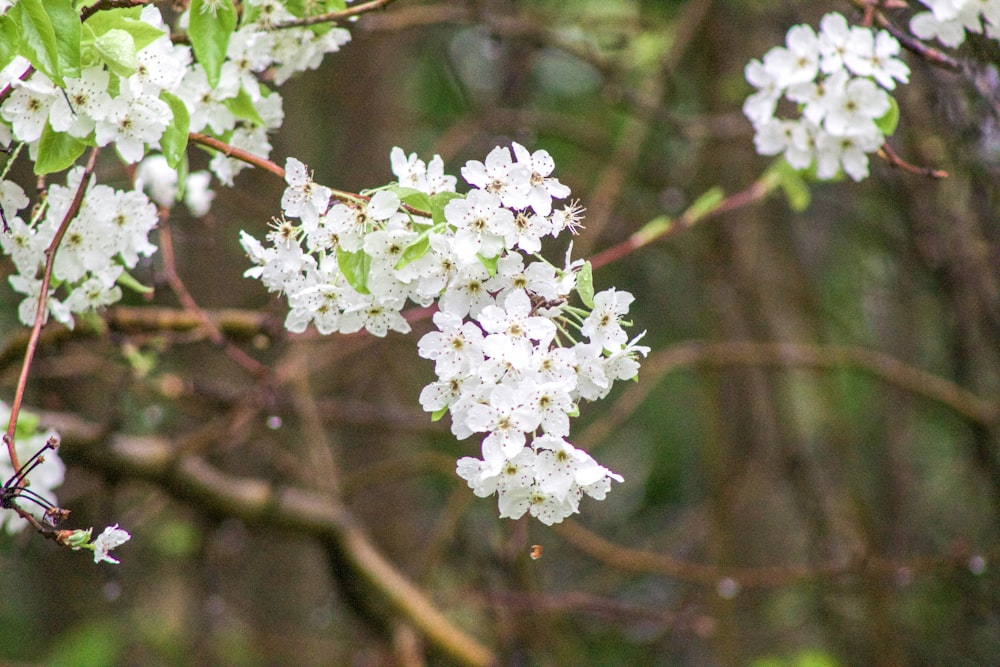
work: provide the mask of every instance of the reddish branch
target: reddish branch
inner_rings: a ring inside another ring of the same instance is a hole
[[[7,430],[3,438],[7,448],[12,467],[15,471],[20,468],[15,446],[14,437],[17,422],[26,387],[28,377],[42,327],[47,319],[47,298],[56,252],[69,226],[79,211],[100,150],[95,147],[91,151],[82,175],[81,180],[71,204],[45,253],[46,258],[43,277],[41,282],[35,319],[27,345],[13,401]]]

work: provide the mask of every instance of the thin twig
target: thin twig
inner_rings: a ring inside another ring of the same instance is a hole
[[[161,254],[163,261],[163,269],[166,282],[177,297],[184,309],[192,314],[213,343],[222,348],[231,359],[256,376],[262,377],[268,373],[268,367],[255,359],[229,341],[219,328],[198,304],[191,294],[177,272],[171,230],[166,215],[161,215],[161,222],[158,228]]]
[[[278,29],[309,26],[321,23],[335,22],[383,8],[395,0],[370,0],[370,1],[347,9],[330,12],[326,14],[301,18],[276,26]]]
[[[14,439],[17,422],[27,383],[28,376],[41,330],[47,318],[47,298],[56,252],[69,226],[79,211],[91,176],[93,172],[100,149],[96,147],[92,149],[73,200],[45,253],[46,260],[38,298],[35,320],[27,344],[23,362],[11,408],[10,418],[4,438],[13,470],[19,469]]]

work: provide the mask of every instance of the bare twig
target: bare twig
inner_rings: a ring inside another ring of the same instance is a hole
[[[395,0],[370,0],[370,1],[342,10],[330,12],[326,14],[306,17],[285,23],[275,27],[279,29],[286,28],[307,26],[338,21],[371,12],[383,8]]]

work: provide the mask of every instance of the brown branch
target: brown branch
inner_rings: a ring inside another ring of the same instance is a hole
[[[776,186],[777,182],[765,176],[742,191],[732,194],[708,210],[690,209],[674,220],[663,219],[661,224],[647,225],[625,240],[598,253],[589,259],[591,264],[595,269],[623,258],[641,247],[684,231],[698,222],[750,205],[765,198]]]
[[[186,311],[192,314],[208,337],[214,344],[222,348],[229,357],[249,372],[260,378],[268,374],[268,368],[242,350],[231,343],[197,303],[176,271],[176,264],[173,248],[171,231],[165,211],[161,211],[159,230],[160,249],[163,260],[163,270],[166,281]]]
[[[492,651],[447,618],[418,586],[411,581],[378,550],[346,507],[325,494],[319,494],[258,479],[231,475],[215,467],[198,455],[177,456],[179,445],[165,438],[113,437],[109,443],[99,436],[98,428],[70,414],[42,413],[42,423],[61,432],[64,445],[64,460],[119,477],[124,475],[154,483],[181,501],[196,504],[199,509],[218,515],[240,519],[249,523],[283,528],[334,544],[345,556],[345,564],[354,571],[346,574],[365,588],[367,594],[385,601],[393,610],[424,635],[431,644],[460,664],[476,667],[489,667],[499,664]]]
[[[878,155],[883,158],[893,167],[899,168],[910,173],[937,179],[942,179],[949,177],[947,171],[930,167],[921,167],[910,163],[906,161],[897,154],[886,141],[878,150]]]
[[[811,565],[796,564],[753,567],[727,567],[691,562],[657,553],[620,546],[604,539],[572,520],[568,520],[554,527],[557,533],[578,549],[605,564],[625,571],[655,573],[674,579],[716,588],[722,596],[736,595],[740,589],[783,587],[810,580],[827,579],[849,574],[866,573],[889,578],[932,571],[944,567],[969,568],[973,558],[995,559],[1000,553],[1000,544],[986,550],[973,551],[967,545],[956,543],[952,552],[936,555],[918,556],[907,559],[892,559],[859,553],[848,559]]]
[[[73,199],[50,244],[45,251],[46,260],[38,298],[35,320],[27,343],[23,362],[12,403],[10,416],[6,432],[3,438],[6,445],[12,468],[16,471],[20,468],[16,452],[14,437],[18,418],[24,395],[31,366],[42,327],[47,319],[47,305],[48,293],[56,252],[69,226],[79,211],[91,176],[93,172],[100,149],[95,147],[91,151],[82,175],[81,180]]]
[[[938,375],[916,368],[882,352],[855,346],[824,346],[796,343],[739,341],[717,342],[691,341],[677,344],[655,353],[643,364],[642,371],[645,381],[631,385],[624,391],[610,415],[592,425],[576,439],[587,449],[611,435],[619,425],[635,412],[647,395],[657,387],[659,378],[673,370],[703,364],[714,366],[751,366],[806,367],[827,369],[842,368],[856,368],[900,389],[943,405],[976,424],[991,426],[1000,421],[1000,402],[983,398]]]
[[[321,23],[334,22],[374,11],[383,8],[395,0],[370,0],[370,1],[342,10],[330,12],[326,14],[306,17],[292,21],[276,26],[277,29],[309,26]]]
[[[233,146],[213,137],[199,133],[192,132],[188,135],[190,141],[213,149],[221,152],[228,157],[234,158],[270,172],[283,179],[285,178],[285,171],[282,167],[267,159]]]
[[[80,12],[81,22],[86,21],[89,17],[98,12],[118,8],[128,8],[150,4],[155,0],[100,0],[92,5],[83,7]]]

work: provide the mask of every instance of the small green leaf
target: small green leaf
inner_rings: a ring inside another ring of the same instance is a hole
[[[17,26],[8,13],[0,16],[0,69],[6,67],[18,54],[18,48],[20,43],[20,39]]]
[[[430,198],[427,194],[414,188],[406,187],[397,185],[393,185],[388,189],[399,196],[401,202],[411,207],[423,212],[430,213],[432,206]]]
[[[142,7],[118,8],[103,11],[92,14],[84,24],[84,28],[89,28],[97,37],[113,29],[124,30],[132,36],[136,52],[140,51],[151,43],[165,35],[165,31],[142,21],[139,18]]]
[[[399,260],[393,268],[398,270],[419,259],[427,254],[431,247],[429,233],[424,232],[413,242],[405,248]]]
[[[60,86],[64,85],[59,69],[59,55],[57,49],[55,30],[41,0],[21,0],[10,9],[7,14],[19,26],[21,41],[21,52],[32,64],[35,68],[43,73]]]
[[[250,121],[259,126],[263,127],[265,123],[245,89],[241,87],[236,97],[226,99],[222,101],[226,108],[238,118]]]
[[[134,73],[137,67],[136,50],[134,40],[131,34],[123,30],[114,28],[96,37],[94,41],[94,46],[103,61],[112,72],[122,77],[127,77]]]
[[[195,56],[204,68],[209,84],[214,87],[218,85],[222,66],[225,60],[229,40],[236,26],[237,16],[235,8],[230,0],[192,0],[190,5],[188,30]]]
[[[594,308],[594,303],[593,299],[595,294],[593,282],[593,272],[592,265],[587,260],[577,273],[576,280],[576,288],[584,305],[588,308]]]
[[[433,222],[437,225],[446,221],[444,210],[447,204],[454,199],[461,198],[465,196],[454,192],[440,192],[430,197],[430,201],[431,205],[429,209],[432,215]]]
[[[432,422],[436,422],[440,420],[448,412],[449,408],[447,406],[437,410],[432,413],[431,420]]]
[[[61,171],[70,167],[84,151],[88,147],[86,143],[63,132],[54,132],[47,121],[40,137],[37,158],[34,167],[35,175],[41,175]]]
[[[801,172],[790,165],[783,157],[773,163],[764,174],[763,179],[775,178],[785,195],[791,209],[795,211],[802,211],[809,207],[811,199],[811,192]]]
[[[140,294],[150,294],[154,293],[154,288],[145,285],[140,282],[129,273],[127,271],[123,271],[115,281],[120,285]]]
[[[698,220],[711,212],[722,203],[725,198],[725,193],[721,187],[715,186],[703,193],[684,213],[684,217],[692,221]]]
[[[160,139],[160,147],[170,167],[176,170],[186,153],[190,121],[188,110],[181,99],[170,93],[162,90],[160,97],[171,109],[173,116],[172,122],[165,130]]]
[[[477,257],[482,265],[485,267],[488,273],[489,277],[495,277],[497,270],[499,257],[486,258],[481,255],[477,254]]]
[[[367,283],[372,258],[363,251],[351,252],[344,250],[338,246],[336,253],[338,266],[348,283],[360,294],[369,294]]]
[[[886,113],[875,121],[876,126],[880,129],[885,136],[891,136],[896,131],[900,116],[900,110],[895,98],[889,95],[890,107]]]
[[[79,13],[74,9],[71,0],[45,0],[44,5],[57,39],[55,44],[60,77],[78,78],[80,74],[81,62],[80,58],[82,31]]]

